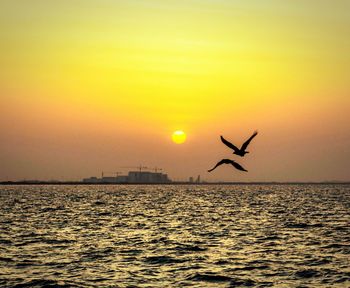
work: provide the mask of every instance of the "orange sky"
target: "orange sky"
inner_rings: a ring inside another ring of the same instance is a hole
[[[250,181],[301,181],[350,180],[350,123],[349,119],[350,37],[349,1],[250,1],[246,3],[239,1],[132,1],[23,1],[0,1],[0,180],[39,179],[76,179],[99,174],[103,171],[128,171],[120,167],[142,165],[163,168],[172,179],[184,179],[199,175],[205,180]],[[250,146],[251,153],[244,158],[234,158],[250,172],[244,173],[223,166],[210,173],[205,172],[221,159],[234,157],[218,138],[222,135],[239,145],[257,129],[259,133]],[[180,145],[171,142],[171,133],[182,128],[187,134],[187,141]]]

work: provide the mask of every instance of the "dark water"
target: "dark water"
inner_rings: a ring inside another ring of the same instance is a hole
[[[350,287],[350,185],[272,185],[202,186],[160,186],[0,186],[0,287],[272,287]]]

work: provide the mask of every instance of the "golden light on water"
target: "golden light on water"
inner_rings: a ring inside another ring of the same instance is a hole
[[[172,138],[173,142],[177,144],[181,144],[185,142],[187,137],[186,135],[183,131],[179,130],[175,131],[172,135]]]

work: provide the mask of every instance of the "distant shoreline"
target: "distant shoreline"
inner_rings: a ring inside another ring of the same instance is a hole
[[[61,182],[45,181],[1,181],[0,185],[4,186],[5,185],[90,185],[95,186],[106,185],[110,186],[111,185],[167,185],[350,185],[350,181],[348,182],[334,181],[326,182],[328,181],[320,182],[207,182],[199,183],[183,182],[159,183],[86,183],[78,181],[65,181],[67,182],[59,181]]]

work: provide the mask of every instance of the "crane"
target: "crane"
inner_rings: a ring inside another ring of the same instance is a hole
[[[143,170],[148,169],[149,169],[149,168],[145,166],[140,165],[138,166],[133,166],[119,167],[122,168],[137,168],[139,171],[140,172]]]
[[[117,176],[122,174],[123,173],[118,171],[114,172],[110,172],[102,171],[102,179],[106,173],[109,174],[115,175],[115,177],[119,177]]]
[[[156,174],[159,170],[160,171],[164,170],[161,168],[155,167],[153,168],[149,168],[149,169],[154,171]]]
[[[162,171],[164,169],[157,167],[149,167],[140,165],[138,166],[124,166],[119,168],[128,168],[135,169],[135,168],[139,170],[139,172],[142,172],[142,170],[151,170],[155,172],[156,174],[158,171]]]

